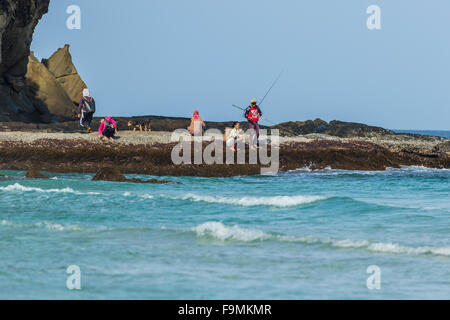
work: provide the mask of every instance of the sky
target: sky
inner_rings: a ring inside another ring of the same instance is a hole
[[[336,120],[364,123],[394,129],[450,130],[450,18],[450,1],[446,0],[275,0],[127,0],[51,0],[50,9],[36,28],[32,48],[38,58],[47,58],[57,49],[68,43],[76,66],[97,102],[98,115],[107,116],[159,115],[189,117],[198,108],[203,119],[213,121],[241,120],[243,113],[230,105],[247,106],[251,98],[262,98],[282,70],[282,76],[261,106],[265,117],[272,122],[299,121],[321,118],[327,121]],[[369,5],[378,5],[381,10],[381,30],[369,30],[366,23],[370,15],[366,12]],[[81,30],[67,29],[66,22],[70,15],[66,11],[71,4],[81,8]]]

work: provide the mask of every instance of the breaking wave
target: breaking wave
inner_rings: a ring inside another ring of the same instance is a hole
[[[59,231],[81,231],[84,230],[80,227],[76,225],[67,225],[65,226],[60,224],[47,222],[38,222],[40,223],[36,223],[35,226],[40,227],[44,227],[45,229]]]
[[[200,237],[209,237],[214,238],[218,240],[224,241],[229,240],[234,240],[246,242],[250,242],[260,240],[269,240],[272,236],[263,232],[259,230],[242,228],[238,226],[226,226],[219,222],[207,222],[191,229]]]
[[[198,237],[203,237],[210,238],[221,241],[237,241],[244,242],[267,241],[271,240],[283,242],[300,243],[311,245],[323,245],[340,249],[359,249],[377,253],[400,254],[409,254],[422,255],[429,254],[433,255],[446,256],[450,257],[450,247],[442,247],[422,246],[416,247],[392,243],[374,242],[367,240],[353,240],[347,239],[341,240],[328,238],[308,237],[294,237],[264,232],[260,230],[243,228],[238,226],[227,226],[219,222],[207,222],[191,229]]]
[[[86,194],[93,195],[98,195],[99,193],[92,192],[84,193],[79,192],[67,187],[68,188],[58,189],[45,189],[33,187],[25,187],[18,183],[15,183],[15,184],[4,187],[0,187],[0,191],[12,192],[16,191],[21,192],[30,192],[51,193],[68,193],[80,195]]]
[[[318,201],[327,199],[326,197],[318,196],[283,196],[261,197],[238,197],[234,198],[230,197],[214,196],[202,196],[193,194],[189,194],[181,198],[184,200],[190,200],[196,202],[203,202],[224,204],[228,204],[244,206],[263,206],[286,207],[298,206],[299,205],[311,203]]]

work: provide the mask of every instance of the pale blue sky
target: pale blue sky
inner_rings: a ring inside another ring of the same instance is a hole
[[[69,42],[75,64],[97,101],[99,115],[142,115],[147,114],[188,117],[197,108],[205,120],[239,120],[242,114],[230,104],[246,105],[252,97],[262,97],[281,70],[285,73],[262,106],[266,117],[274,122],[316,119],[354,121],[396,129],[450,129],[450,41],[448,35],[450,28],[450,0],[340,0],[193,0],[189,1],[175,0],[51,0],[50,10],[37,27],[32,47],[39,58],[48,57],[59,47]],[[66,29],[67,7],[73,4],[80,5],[82,12],[82,30]],[[382,30],[368,31],[366,8],[373,3],[381,7]]]

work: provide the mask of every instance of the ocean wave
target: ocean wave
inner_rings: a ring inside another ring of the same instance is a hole
[[[219,222],[207,222],[198,226],[197,226],[192,229],[199,237],[210,237],[222,241],[230,240],[234,240],[246,242],[252,242],[258,240],[266,240],[271,238],[271,235],[259,230],[253,229],[242,228],[238,226],[226,226]]]
[[[411,200],[409,204],[402,203],[400,204],[390,201],[381,199],[377,199],[355,198],[351,198],[348,198],[363,204],[380,206],[388,208],[399,209],[410,209],[424,211],[433,211],[437,210],[441,211],[450,212],[450,207],[438,206],[424,206],[419,204],[415,205]]]
[[[282,235],[266,232],[256,229],[250,229],[237,226],[227,226],[219,222],[207,222],[190,229],[199,237],[212,238],[219,241],[236,241],[245,242],[268,241],[275,241],[306,244],[311,245],[325,245],[333,248],[342,249],[359,249],[371,252],[378,253],[418,255],[424,255],[429,254],[450,257],[450,247],[444,247],[422,246],[415,247],[393,243],[373,242],[368,240],[355,240],[345,239],[341,240],[337,239],[312,237],[313,236],[298,237]]]
[[[285,207],[289,207],[312,203],[318,201],[327,199],[326,197],[318,196],[304,196],[300,195],[294,196],[283,196],[261,197],[230,197],[198,195],[192,194],[187,194],[180,199],[184,200],[188,200],[196,202],[202,202],[223,204],[227,204],[245,206],[264,206]]]
[[[0,220],[0,226],[12,227],[19,228],[44,228],[48,230],[57,231],[83,231],[83,230],[80,226],[76,225],[64,225],[56,223],[53,223],[45,221],[39,222],[32,224],[20,224],[6,220]]]
[[[5,226],[16,226],[16,224],[6,220],[0,220],[0,225]]]
[[[387,167],[386,170],[354,170],[332,169],[331,167],[327,167],[323,169],[316,170],[312,170],[309,166],[305,167],[287,171],[286,174],[308,174],[335,175],[366,175],[370,176],[377,175],[389,175],[397,173],[420,173],[418,174],[427,173],[449,173],[450,169],[446,168],[430,168],[422,166],[402,166],[398,168]]]
[[[35,226],[40,227],[42,227],[49,230],[60,231],[82,231],[83,229],[77,225],[63,225],[55,223],[45,222],[39,222],[35,224]]]
[[[76,191],[68,187],[67,188],[59,189],[45,189],[34,187],[26,187],[18,183],[15,183],[15,184],[4,187],[0,187],[0,191],[11,192],[30,192],[51,193],[70,193],[80,195],[98,195],[101,193],[91,192],[84,193]]]

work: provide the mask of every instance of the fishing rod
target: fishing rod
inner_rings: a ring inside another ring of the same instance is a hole
[[[285,70],[282,70],[269,89],[262,99],[259,103],[258,106],[261,106],[264,101],[274,87],[280,79],[284,71]],[[268,119],[261,116],[261,120],[262,119],[270,123],[271,124],[276,126],[277,125],[275,122],[271,121]],[[283,128],[280,129],[285,130],[285,131],[296,136],[297,134],[291,130]],[[234,104],[232,104],[232,106],[243,111],[245,111],[247,110],[243,108]]]
[[[277,83],[281,77],[284,71],[285,70],[282,70],[279,75],[273,83],[265,95],[259,103],[259,106],[261,106],[266,98],[273,88]]]

